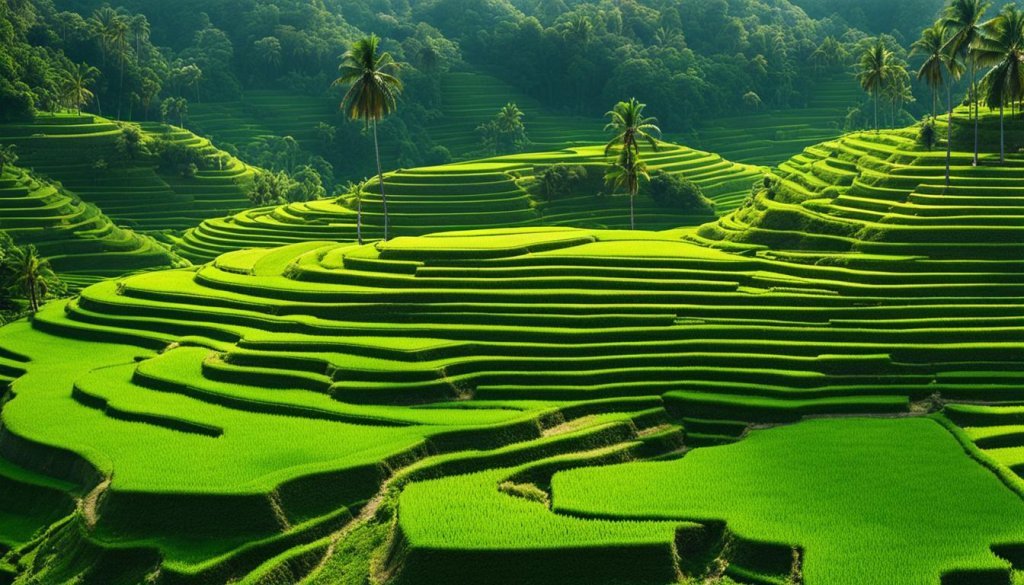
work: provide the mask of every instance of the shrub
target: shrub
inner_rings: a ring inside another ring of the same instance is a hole
[[[181,174],[183,176],[189,176],[190,172],[194,177],[193,167],[197,172],[205,163],[204,158],[198,150],[161,136],[153,142],[151,148],[152,153],[157,157],[159,166],[163,171]]]
[[[448,148],[441,145],[435,145],[426,152],[425,164],[432,166],[446,164],[452,161],[452,156]]]
[[[713,213],[716,204],[705,196],[700,186],[681,175],[667,173],[663,171],[657,171],[652,176],[647,188],[649,194],[659,206],[672,209]]]
[[[126,165],[149,154],[144,135],[139,126],[134,124],[120,124],[121,132],[118,136],[115,144],[116,162],[122,165]]]
[[[537,175],[540,194],[546,199],[551,200],[567,197],[577,193],[585,182],[588,176],[587,168],[579,165],[556,164],[546,168]]]
[[[917,138],[917,143],[929,151],[932,151],[938,142],[938,133],[935,124],[934,118],[928,117],[921,124]]]

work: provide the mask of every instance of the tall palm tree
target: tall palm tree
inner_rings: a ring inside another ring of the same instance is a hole
[[[110,31],[112,30],[113,24],[120,16],[117,11],[112,8],[108,5],[104,5],[94,11],[90,18],[90,23],[100,48],[102,60],[102,65],[105,66],[108,52],[110,48]]]
[[[120,76],[118,96],[117,119],[121,121],[122,113],[124,86],[125,63],[129,44],[129,35],[130,27],[128,19],[122,16],[118,16],[112,23],[108,32],[110,47],[118,57],[120,70]]]
[[[605,181],[612,187],[613,191],[623,187],[629,195],[630,207],[630,230],[635,229],[635,198],[638,192],[641,180],[649,181],[650,177],[647,170],[647,163],[627,149],[623,149],[619,154],[616,161],[609,167],[605,175]]]
[[[977,86],[977,64],[973,51],[982,34],[981,26],[983,17],[992,4],[989,0],[952,0],[950,4],[946,9],[942,22],[951,32],[947,44],[953,53],[957,54],[969,64],[971,84],[970,91],[970,101],[974,106],[974,135],[975,143],[973,164],[977,166],[979,157],[979,137],[980,133],[979,122],[980,115]]]
[[[142,43],[149,39],[151,31],[150,24],[145,15],[138,14],[130,18],[129,25],[129,29],[135,44],[135,58],[137,64],[140,57]]]
[[[925,82],[931,90],[932,96],[932,117],[936,115],[939,90],[945,85],[945,67],[944,63],[945,47],[947,40],[947,29],[941,22],[937,22],[923,30],[921,38],[913,43],[911,55],[919,55],[924,56],[925,60],[917,72],[917,79]]]
[[[1008,4],[999,15],[983,25],[982,34],[975,48],[975,58],[979,65],[993,67],[982,81],[987,105],[991,108],[998,107],[1000,112],[1000,161],[1005,163],[1005,135],[1004,110],[1007,103],[1014,104],[1024,96],[1024,13],[1013,4]]]
[[[952,87],[954,83],[960,80],[965,71],[965,67],[954,50],[948,46],[941,54],[942,63],[949,80],[945,85],[947,96],[947,141],[945,179],[945,184],[947,191],[951,183],[952,122],[954,108],[952,98]]]
[[[894,57],[892,52],[886,46],[882,39],[878,38],[873,44],[868,47],[862,55],[859,64],[858,79],[863,89],[874,98],[874,123],[876,132],[879,131],[878,108],[880,96],[888,84],[892,71]]]
[[[11,276],[11,285],[28,299],[31,312],[36,314],[49,291],[51,284],[57,280],[48,260],[40,256],[34,246],[30,245],[25,247],[15,247],[10,250],[5,261],[5,267]]]
[[[352,120],[361,119],[367,127],[372,127],[378,174],[384,219],[384,241],[389,239],[389,220],[377,130],[377,123],[397,109],[397,100],[403,89],[403,84],[397,76],[400,66],[389,53],[380,51],[380,38],[373,34],[357,40],[343,56],[339,69],[340,77],[334,81],[334,85],[350,85],[342,100],[341,108],[347,111]],[[359,240],[361,244],[361,228]]]
[[[628,174],[635,171],[643,165],[640,159],[640,142],[647,142],[653,150],[658,151],[658,144],[654,134],[662,134],[655,118],[643,116],[646,104],[640,103],[635,97],[627,101],[618,103],[605,115],[610,119],[605,130],[614,132],[615,136],[607,144],[605,150],[606,157],[616,151],[619,158],[609,171],[609,176],[614,179],[610,181],[614,184],[615,180],[626,181],[623,185],[630,186]],[[630,227],[635,230],[634,199],[637,191],[630,188]],[[633,183],[637,183],[636,177],[633,177]]]
[[[74,64],[65,72],[64,95],[67,107],[75,109],[80,116],[82,107],[92,101],[96,95],[88,88],[95,81],[98,71],[95,67],[83,63]]]

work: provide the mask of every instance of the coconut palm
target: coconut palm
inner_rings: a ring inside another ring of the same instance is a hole
[[[622,149],[616,160],[607,170],[605,176],[606,183],[612,187],[613,191],[619,189],[625,189],[629,195],[630,211],[630,230],[635,229],[635,198],[638,192],[641,180],[650,181],[646,163],[638,156],[634,156],[629,149]]]
[[[639,153],[640,141],[646,141],[655,150],[659,149],[654,133],[660,136],[661,132],[658,127],[656,118],[643,116],[646,104],[640,103],[635,97],[630,100],[616,104],[613,109],[605,114],[610,120],[606,127],[606,131],[614,131],[616,136],[607,143],[605,150],[606,155],[619,148]]]
[[[130,18],[129,25],[129,30],[134,41],[135,45],[135,54],[137,64],[140,56],[142,43],[149,40],[151,30],[149,21],[144,15],[138,14]]]
[[[515,148],[519,144],[525,143],[526,135],[525,126],[523,122],[525,115],[514,102],[510,102],[503,106],[494,120],[499,134],[503,142],[507,141],[506,145],[510,150]]]
[[[5,268],[10,276],[10,286],[17,291],[25,295],[29,302],[29,307],[32,313],[37,312],[46,296],[50,290],[51,284],[58,280],[50,265],[49,261],[39,255],[37,249],[30,245],[25,247],[15,247],[10,250],[5,260]]]
[[[7,165],[12,165],[16,164],[19,158],[16,151],[17,150],[15,145],[5,145],[7,146],[0,145],[0,175],[2,175]]]
[[[973,164],[977,166],[979,155],[979,119],[980,115],[977,86],[977,64],[973,50],[982,35],[982,19],[991,5],[990,0],[953,0],[946,9],[942,22],[951,33],[946,45],[953,53],[958,55],[968,63],[970,71],[971,86],[970,91],[970,101],[974,106],[974,157]]]
[[[124,85],[125,63],[128,49],[130,25],[128,20],[121,16],[119,16],[114,19],[108,31],[110,48],[117,56],[119,61],[120,75],[117,112],[117,120],[121,119],[122,112]]]
[[[874,98],[874,122],[876,133],[879,129],[878,112],[879,99],[889,82],[893,67],[894,57],[892,51],[888,49],[882,39],[878,38],[875,42],[868,47],[862,55],[859,64],[858,79],[863,89]]]
[[[113,23],[120,18],[118,12],[108,5],[104,5],[94,11],[89,20],[90,25],[99,45],[101,51],[102,63],[105,67],[108,53],[110,49],[110,32],[114,26]]]
[[[65,78],[62,90],[64,95],[64,100],[68,109],[75,109],[80,116],[83,107],[93,100],[95,96],[89,87],[94,82],[99,72],[95,67],[83,64],[73,64],[65,73]]]
[[[640,155],[640,142],[647,142],[653,150],[658,151],[658,144],[654,134],[662,134],[655,118],[644,116],[645,104],[641,103],[635,97],[627,101],[616,104],[614,108],[605,115],[610,119],[605,130],[615,132],[615,137],[606,144],[605,153],[606,157],[614,152],[618,152],[618,161],[612,165],[606,178],[615,179],[608,181],[614,184],[615,180],[627,181],[628,186],[629,173],[643,167]],[[637,191],[630,189],[630,228],[635,229],[634,200]],[[631,182],[636,183],[637,179],[633,177]]]
[[[923,30],[921,38],[913,43],[911,55],[920,55],[926,57],[917,73],[918,80],[923,81],[929,86],[932,96],[932,116],[936,116],[939,90],[945,85],[945,69],[944,58],[947,39],[947,29],[940,21]]]
[[[949,81],[945,84],[947,96],[947,141],[945,180],[945,184],[947,191],[951,183],[952,122],[953,112],[952,87],[954,83],[960,80],[965,71],[965,67],[957,54],[947,47],[942,54],[942,62]]]
[[[910,85],[910,76],[904,63],[894,58],[893,66],[889,70],[889,74],[884,93],[891,105],[892,121],[893,130],[897,127],[898,121],[898,114],[902,109],[904,104],[911,103],[915,101],[912,89]]]
[[[981,80],[987,105],[991,108],[998,107],[1000,112],[1000,160],[1005,163],[1005,133],[1004,110],[1007,103],[1014,104],[1024,96],[1024,13],[1011,3],[996,17],[983,25],[982,34],[975,48],[975,60],[982,66],[992,65],[991,71]]]
[[[334,81],[334,85],[350,85],[341,102],[341,108],[347,111],[351,119],[361,119],[367,127],[372,127],[378,174],[384,219],[384,241],[389,239],[389,220],[377,130],[377,123],[397,109],[397,100],[403,89],[403,84],[397,76],[400,66],[389,53],[380,51],[380,38],[373,34],[357,40],[343,56],[339,69],[340,77]]]
[[[282,49],[280,41],[275,37],[269,36],[254,42],[254,48],[256,57],[261,64],[269,68],[270,78],[276,73],[282,62]]]

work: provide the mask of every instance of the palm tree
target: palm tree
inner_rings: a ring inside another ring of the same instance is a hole
[[[627,149],[623,149],[615,162],[608,169],[605,175],[605,181],[612,187],[613,191],[623,187],[629,195],[630,209],[630,230],[635,229],[635,198],[639,190],[640,180],[650,181],[650,177],[647,170],[647,163]]]
[[[363,187],[366,182],[365,178],[364,181],[360,183],[350,181],[345,185],[343,198],[349,199],[349,206],[352,200],[356,202],[357,218],[357,243],[363,244],[362,231],[362,209]]]
[[[931,90],[932,96],[932,117],[936,115],[938,92],[945,85],[944,64],[945,47],[947,40],[947,30],[941,22],[937,22],[923,30],[921,38],[913,43],[911,55],[921,55],[925,57],[925,61],[918,70],[917,78],[927,84]]]
[[[941,54],[942,63],[949,79],[946,85],[948,114],[947,115],[947,144],[946,159],[945,182],[946,190],[950,188],[951,180],[952,125],[953,113],[952,88],[954,82],[959,81],[964,72],[964,66],[958,57],[958,55],[948,47]]]
[[[397,109],[397,99],[403,89],[403,84],[397,76],[400,66],[388,52],[379,51],[380,38],[373,34],[357,40],[343,56],[339,69],[340,77],[334,81],[334,85],[350,85],[341,102],[341,108],[348,111],[350,118],[363,120],[365,125],[372,128],[384,219],[384,241],[389,239],[389,220],[377,130],[377,123]]]
[[[878,111],[878,106],[880,95],[888,84],[892,72],[893,54],[885,45],[882,39],[878,38],[872,45],[868,47],[862,55],[859,64],[858,79],[863,89],[874,97],[874,108],[875,130],[879,132]]]
[[[18,159],[17,150],[15,145],[5,145],[7,146],[0,145],[0,176],[2,176],[7,165],[13,165],[17,163]]]
[[[106,65],[107,54],[110,48],[110,32],[113,27],[113,23],[120,18],[119,13],[108,5],[105,5],[95,10],[90,18],[90,23],[95,34],[101,51],[102,61],[102,66]]]
[[[1008,4],[999,15],[983,25],[982,33],[975,50],[975,58],[978,64],[985,66],[992,65],[992,70],[982,79],[987,105],[991,108],[998,107],[1000,112],[1000,161],[1005,163],[1005,137],[1004,112],[1006,103],[1015,103],[1024,97],[1024,13],[1013,4]]]
[[[138,63],[141,51],[141,44],[149,39],[151,30],[149,22],[145,15],[138,14],[130,18],[129,25],[129,29],[135,43],[135,53],[136,63]]]
[[[129,23],[126,18],[119,16],[114,19],[108,32],[110,46],[115,52],[119,59],[120,73],[117,114],[117,119],[121,121],[123,100],[126,53],[128,52]]]
[[[269,36],[254,42],[255,54],[259,62],[264,65],[269,69],[269,73],[268,77],[272,78],[277,71],[281,64],[282,59],[281,55],[282,51],[281,42],[275,37]]]
[[[618,159],[609,170],[606,179],[612,184],[619,184],[629,187],[630,203],[630,228],[635,229],[634,201],[639,175],[645,175],[645,165],[640,159],[640,141],[647,142],[653,150],[658,151],[658,144],[654,134],[661,134],[656,118],[643,116],[646,104],[641,103],[634,97],[628,101],[617,104],[605,115],[610,118],[605,130],[615,132],[615,137],[606,145],[605,156],[617,151]]]
[[[29,301],[30,310],[33,314],[38,311],[43,300],[49,292],[51,284],[57,280],[57,276],[53,271],[48,260],[41,257],[34,246],[30,245],[25,247],[13,247],[4,261],[11,278],[11,286],[24,294]]]
[[[980,115],[977,88],[977,63],[972,51],[982,35],[981,24],[984,15],[992,4],[989,0],[952,0],[951,4],[947,7],[942,22],[951,32],[947,45],[951,51],[967,61],[970,68],[971,85],[970,89],[971,101],[974,105],[974,133],[975,143],[973,164],[977,167],[979,156],[979,119]]]
[[[508,148],[511,149],[517,145],[517,140],[521,142],[525,140],[525,126],[523,122],[525,115],[514,102],[509,102],[502,107],[495,119],[500,136],[509,141]]]
[[[886,96],[890,101],[892,116],[892,128],[896,129],[898,120],[898,112],[902,111],[903,105],[907,103],[911,103],[915,101],[912,90],[909,83],[910,77],[905,65],[901,61],[894,59],[893,65],[890,67],[888,79],[884,92]]]
[[[657,125],[657,119],[652,117],[644,117],[644,111],[646,104],[640,103],[636,98],[632,98],[627,102],[620,102],[610,111],[604,115],[609,118],[609,122],[606,126],[605,131],[614,131],[616,135],[607,144],[605,150],[606,156],[618,147],[639,154],[639,141],[647,141],[656,152],[658,148],[657,140],[652,134],[662,134]]]
[[[73,65],[65,72],[65,81],[63,89],[65,100],[68,107],[75,109],[80,116],[82,107],[92,101],[95,96],[89,87],[94,81],[99,71],[94,67],[83,63]]]

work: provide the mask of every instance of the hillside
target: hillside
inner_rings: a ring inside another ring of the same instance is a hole
[[[49,259],[53,268],[65,283],[73,287],[91,284],[101,279],[122,275],[130,271],[149,268],[170,268],[178,259],[166,248],[150,238],[116,226],[93,205],[82,202],[79,197],[20,168],[8,166],[0,178],[0,228],[18,245],[34,245],[44,257]]]
[[[605,188],[602,178],[607,161],[601,147],[582,147],[554,152],[520,154],[449,165],[394,171],[384,177],[392,225],[398,235],[417,235],[457,229],[478,229],[517,226],[559,225],[604,228],[629,227],[628,196],[597,196]],[[355,241],[356,200],[344,197],[245,211],[233,216],[208,220],[185,234],[174,250],[195,262],[206,262],[227,251],[253,247],[264,247],[315,240]],[[749,193],[751,184],[760,176],[763,170],[730,162],[718,156],[667,143],[658,153],[649,155],[650,169],[682,174],[700,185],[723,213],[737,206]],[[554,164],[585,165],[589,180],[569,197],[548,201],[532,192],[529,186],[538,171]],[[666,229],[703,223],[708,216],[661,208],[645,195],[637,199],[637,225],[645,229]],[[383,224],[382,204],[375,180],[362,185],[365,236],[376,239],[382,236]]]
[[[762,166],[775,166],[800,153],[804,148],[835,137],[841,133],[848,111],[861,103],[863,93],[852,76],[842,75],[815,82],[805,107],[770,110],[761,110],[739,115],[717,118],[699,126],[695,132],[694,146],[717,153],[730,160]]]
[[[663,124],[667,139],[721,155],[726,159],[753,165],[773,166],[800,152],[803,148],[839,135],[848,110],[862,102],[862,92],[851,77],[843,75],[814,82],[806,106],[781,109],[767,109],[706,120],[688,135]],[[603,119],[554,112],[510,85],[488,74],[479,72],[446,73],[440,84],[439,116],[428,118],[423,127],[426,139],[447,149],[455,160],[478,158],[482,147],[477,127],[491,118],[508,102],[516,103],[524,114],[523,120],[529,141],[526,152],[539,152],[603,143],[608,139]],[[334,161],[336,168],[372,175],[372,161],[366,159],[359,168],[346,168],[348,144],[324,143],[315,130],[318,123],[333,125],[349,124],[339,116],[336,105],[325,97],[315,97],[287,90],[256,90],[246,92],[242,100],[192,105],[189,125],[222,146],[240,149],[269,137],[292,136],[302,146],[304,156],[321,156]],[[386,167],[397,167],[398,145],[384,137],[382,154]]]
[[[138,275],[90,286],[79,298],[48,305],[36,318],[0,330],[3,365],[19,377],[3,410],[0,482],[12,495],[0,510],[18,521],[0,524],[0,541],[13,550],[3,559],[18,582],[135,583],[148,574],[158,583],[287,582],[336,583],[356,575],[398,585],[450,582],[665,585],[685,577],[731,578],[740,583],[923,584],[1019,580],[1024,542],[1024,443],[1020,439],[1024,324],[1020,317],[1024,157],[972,168],[969,153],[953,153],[953,188],[943,193],[943,153],[922,150],[908,131],[852,134],[808,149],[779,168],[769,186],[733,213],[703,227],[651,232],[540,226],[437,233],[364,246],[325,241],[229,252],[207,266]],[[34,542],[29,536],[67,511],[76,496],[81,510]]]
[[[140,153],[128,158],[119,151],[119,140],[125,131],[117,123],[91,115],[48,114],[39,116],[33,123],[0,124],[0,144],[13,144],[18,150],[20,164],[51,180],[60,182],[64,188],[86,202],[96,205],[116,223],[143,231],[184,230],[207,218],[216,217],[248,207],[247,190],[254,172],[242,162],[214,148],[209,141],[179,128],[152,123],[141,123],[143,139],[152,144],[155,140],[182,149],[187,157],[185,165],[177,161],[169,167],[155,154]],[[193,173],[187,170],[187,160],[199,163]]]

